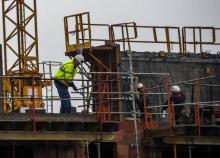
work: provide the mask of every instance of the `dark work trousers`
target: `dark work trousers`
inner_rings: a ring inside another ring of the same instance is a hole
[[[54,83],[58,91],[59,96],[61,100],[60,114],[61,113],[69,113],[71,112],[71,108],[70,95],[68,90],[68,86],[65,85],[60,82],[58,81],[60,80],[56,80],[55,78]]]

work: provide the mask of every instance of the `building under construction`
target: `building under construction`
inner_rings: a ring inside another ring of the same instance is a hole
[[[64,26],[66,49],[64,55],[74,58],[75,54],[82,54],[85,58],[85,63],[79,67],[79,78],[73,81],[81,85],[81,92],[85,95],[81,96],[73,93],[71,98],[73,106],[70,114],[56,113],[56,109],[61,104],[53,83],[54,70],[60,67],[61,62],[49,61],[39,62],[36,4],[36,0],[2,0],[3,32],[3,43],[0,48],[1,61],[0,68],[0,83],[1,89],[0,94],[1,102],[0,125],[0,154],[2,158],[147,158],[190,158],[202,156],[210,158],[218,158],[220,154],[220,63],[220,28],[192,26],[181,27],[165,26],[141,26],[133,22],[114,24],[93,24],[88,12],[71,15],[64,17]],[[178,85],[186,96],[185,103],[177,104],[168,101],[168,105],[164,105],[165,101],[170,99],[171,94],[170,89],[172,85]],[[144,111],[142,113],[136,104],[136,98],[139,94],[136,86],[139,82],[145,86],[142,94],[144,102],[143,107]],[[176,120],[174,109],[178,106],[182,107],[181,120]],[[166,112],[161,110],[166,107]]]

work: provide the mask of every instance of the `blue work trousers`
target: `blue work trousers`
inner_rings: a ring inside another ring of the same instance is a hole
[[[58,81],[60,80],[56,80],[55,78],[54,83],[58,91],[59,96],[61,100],[60,114],[61,113],[70,113],[71,111],[71,106],[70,95],[68,90],[68,86],[65,85],[60,82]]]

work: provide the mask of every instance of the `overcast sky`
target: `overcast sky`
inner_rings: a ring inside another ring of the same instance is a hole
[[[104,23],[111,24],[134,21],[139,25],[153,25],[184,26],[209,26],[220,27],[220,0],[37,0],[38,27],[39,41],[39,47],[40,61],[49,60],[64,60],[65,44],[64,40],[63,17],[67,15],[88,11],[90,11],[91,23]],[[0,24],[0,41],[2,44],[2,24]]]

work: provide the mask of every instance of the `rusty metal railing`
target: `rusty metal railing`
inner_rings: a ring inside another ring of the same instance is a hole
[[[113,37],[114,43],[122,43],[124,52],[127,48],[129,50],[133,49],[131,47],[132,43],[152,44],[161,44],[165,45],[166,49],[162,51],[171,52],[172,50],[173,45],[177,45],[178,47],[178,52],[182,53],[181,36],[179,27],[165,26],[139,26],[135,24],[137,23],[132,22],[130,23],[126,23],[116,24],[111,26],[112,30]],[[121,28],[121,37],[116,37],[117,28]],[[164,39],[160,37],[164,35]],[[144,45],[145,48],[148,45]]]
[[[129,50],[136,51],[146,51],[159,52],[161,51],[169,53],[171,52],[180,53],[201,53],[209,51],[214,51],[219,52],[220,48],[220,39],[218,38],[220,34],[220,28],[210,27],[199,27],[190,26],[179,28],[181,27],[167,26],[144,26],[138,25],[134,22],[122,23],[110,25],[108,24],[94,24],[90,23],[90,17],[89,12],[85,12],[79,14],[71,15],[64,17],[65,36],[66,42],[66,51],[76,51],[81,48],[84,49],[89,49],[93,46],[99,46],[104,44],[108,44],[112,45],[120,43],[123,51]]]
[[[213,49],[214,46],[220,46],[220,39],[217,38],[218,34],[220,35],[220,28],[208,27],[194,27],[188,26],[190,27],[183,27],[182,30],[182,37],[183,53],[193,52],[194,53],[202,53],[206,51],[208,50],[206,49]],[[206,47],[208,46],[213,46],[211,47]]]
[[[127,44],[128,50],[132,51],[131,50],[131,44],[132,40],[136,39],[138,36],[137,31],[137,27],[135,22],[132,22],[128,23],[123,23],[111,25],[112,37],[113,43],[116,44],[118,42],[122,42],[123,46],[123,49],[125,52],[126,48],[126,42]],[[118,38],[118,34],[116,32],[116,28],[119,28],[119,34],[120,34]]]

